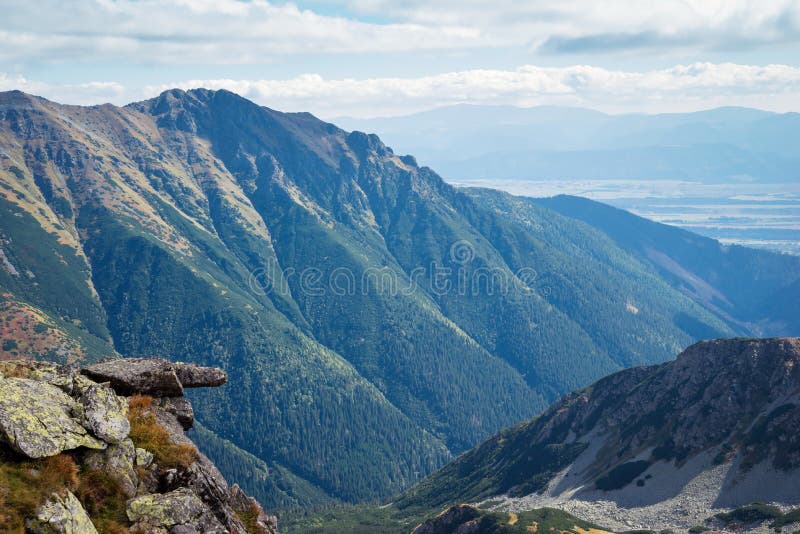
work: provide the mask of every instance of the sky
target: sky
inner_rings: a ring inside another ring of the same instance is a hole
[[[324,118],[401,115],[453,104],[582,106],[613,113],[689,111],[724,106],[746,106],[782,112],[800,110],[800,0],[491,0],[315,0],[293,3],[255,0],[0,0],[0,91],[17,89],[69,104],[127,103],[151,97],[170,87],[228,89],[266,106],[285,111],[309,111]]]

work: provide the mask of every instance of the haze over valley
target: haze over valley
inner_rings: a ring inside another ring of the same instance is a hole
[[[392,148],[417,155],[421,164],[430,166],[455,185],[498,188],[514,194],[537,197],[561,194],[583,196],[605,202],[653,220],[684,228],[721,241],[795,254],[800,253],[800,149],[800,114],[792,113],[779,114],[744,108],[727,108],[689,113],[611,115],[580,108],[537,107],[523,108],[462,105],[437,109],[407,116],[369,119],[337,118],[344,127],[378,132]]]

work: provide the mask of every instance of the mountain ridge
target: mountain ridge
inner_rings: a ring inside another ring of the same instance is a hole
[[[355,501],[382,498],[402,489],[504,426],[529,418],[561,394],[626,366],[663,361],[702,334],[721,336],[745,333],[668,284],[653,268],[597,230],[535,205],[515,212],[452,187],[412,157],[397,155],[374,135],[345,131],[305,114],[282,114],[225,91],[173,91],[123,108],[66,106],[17,94],[0,93],[0,202],[4,331],[15,343],[3,347],[2,356],[90,361],[113,353],[178,358],[224,368],[239,387],[213,399],[201,392],[193,395],[198,417],[222,457],[214,459],[223,466],[246,453],[285,470],[283,493],[261,494],[264,500],[291,507],[294,476],[300,501],[323,492],[332,500]],[[57,355],[40,352],[46,336],[63,340]]]

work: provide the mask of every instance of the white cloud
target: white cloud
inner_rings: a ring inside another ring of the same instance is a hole
[[[756,107],[778,111],[800,111],[800,67],[781,65],[758,66],[729,63],[696,63],[643,72],[606,69],[594,66],[543,67],[527,65],[511,70],[466,70],[419,77],[355,78],[330,79],[313,73],[287,79],[191,79],[144,87],[125,86],[115,81],[74,84],[54,84],[31,80],[19,75],[0,74],[0,91],[18,89],[69,104],[125,103],[154,96],[162,91],[176,87],[187,89],[200,87],[230,90],[263,105],[286,111],[308,111],[327,118],[342,116],[367,117],[405,114],[451,104],[514,105],[519,106],[552,105],[582,106],[612,112],[650,112],[687,111],[732,105]]]
[[[378,25],[334,16],[323,16],[291,4],[277,5],[261,0],[245,2],[236,0],[201,1],[177,0],[100,0],[78,1],[43,0],[39,2],[24,0],[5,0],[0,25],[0,60],[18,62],[34,60],[56,61],[61,60],[88,61],[123,59],[136,63],[208,63],[229,64],[262,63],[277,55],[354,52],[383,52],[428,49],[442,49],[493,44],[470,27],[442,25],[430,26],[408,23]]]
[[[115,82],[104,82],[96,81],[78,84],[51,84],[27,79],[21,75],[11,75],[0,72],[0,91],[18,90],[44,97],[63,103],[83,105],[89,105],[110,102],[123,103],[126,93],[126,89],[122,84]]]
[[[800,68],[783,65],[756,66],[727,63],[697,63],[643,72],[618,71],[583,65],[555,68],[526,65],[513,70],[471,70],[411,78],[327,79],[313,73],[286,80],[235,80],[225,79],[187,80],[145,88],[145,95],[152,96],[171,87],[227,89],[267,106],[288,111],[310,111],[324,117],[347,116],[375,116],[401,114],[459,103],[529,106],[547,104],[584,106],[613,112],[691,110],[727,105],[754,106],[778,111],[797,110],[800,99]]]
[[[644,2],[632,0],[561,0],[557,2],[538,0],[495,0],[490,7],[484,0],[414,0],[399,2],[392,0],[320,0],[325,4],[345,6],[357,15],[351,17],[323,15],[292,3],[280,4],[259,0],[5,0],[0,25],[0,60],[17,64],[38,60],[55,61],[125,60],[134,63],[198,63],[235,64],[262,63],[283,55],[467,49],[473,47],[515,46],[544,53],[690,48],[706,50],[800,41],[800,3],[796,0],[772,0],[763,3],[744,0],[661,0]],[[379,25],[366,16],[389,20]]]
[[[520,39],[527,38],[533,46],[549,52],[579,51],[583,52],[602,51],[618,48],[646,48],[683,45],[716,48],[751,46],[760,43],[796,41],[800,40],[800,4],[795,0],[772,0],[768,2],[755,2],[744,0],[658,0],[652,1],[606,0],[600,2],[592,0],[525,0],[494,0],[490,9],[483,0],[407,0],[400,2],[389,0],[342,0],[354,10],[369,14],[387,14],[402,20],[424,25],[449,24],[479,29],[486,35],[499,34]]]

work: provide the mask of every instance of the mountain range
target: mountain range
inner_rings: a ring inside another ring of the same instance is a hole
[[[420,161],[435,168],[448,180],[488,179],[495,180],[676,180],[710,183],[792,183],[798,180],[798,132],[800,128],[800,113],[775,113],[755,109],[730,107],[690,113],[640,114],[613,115],[582,108],[543,106],[524,108],[504,106],[454,105],[405,116],[367,119],[339,118],[335,121],[345,128],[378,132],[386,142],[399,149],[415,154]]]
[[[305,113],[281,114],[226,91],[170,90],[153,99],[124,106],[65,106],[16,91],[0,94],[0,358],[38,358],[64,363],[85,363],[114,355],[159,357],[221,367],[228,373],[230,385],[214,393],[191,393],[198,423],[191,437],[227,475],[271,510],[316,504],[381,500],[406,488],[501,429],[531,417],[564,394],[624,368],[662,363],[698,339],[742,335],[796,335],[800,258],[729,246],[575,198],[530,199],[484,190],[454,188],[410,156],[398,156],[375,135],[345,131]]]

